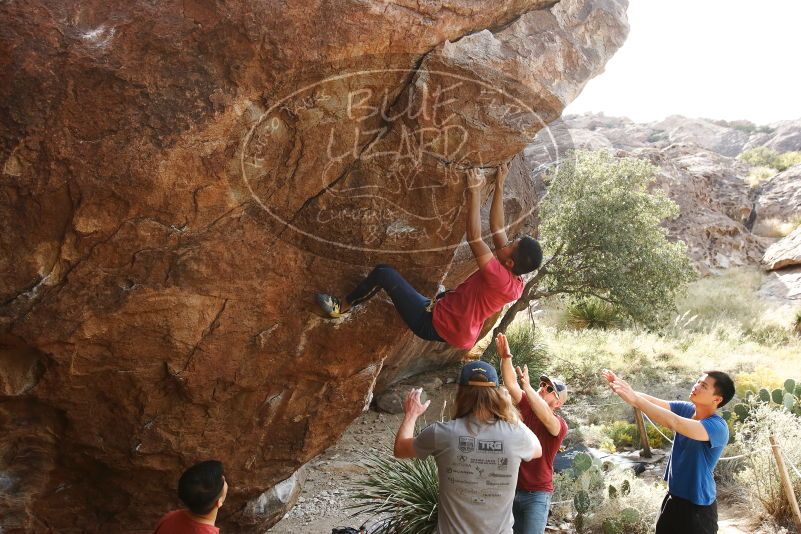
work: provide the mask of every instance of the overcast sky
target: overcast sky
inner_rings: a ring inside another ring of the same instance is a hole
[[[582,94],[566,108],[565,113],[602,112],[609,116],[625,116],[639,122],[659,120],[671,114],[718,119],[747,119],[760,124],[781,120],[801,118],[801,0],[631,0],[628,12],[630,32],[624,45],[607,64],[606,71],[588,82]]]

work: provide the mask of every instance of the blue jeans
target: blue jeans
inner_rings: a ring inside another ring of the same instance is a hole
[[[426,309],[432,300],[418,293],[396,270],[389,266],[381,264],[376,266],[366,278],[350,293],[346,297],[346,301],[352,306],[362,303],[376,294],[379,290],[384,289],[391,299],[396,309],[404,321],[414,334],[425,340],[444,342],[433,326],[433,313]]]
[[[514,534],[543,534],[547,523],[552,493],[543,491],[529,492],[530,491],[517,490],[513,502],[513,511],[514,521],[513,530]]]

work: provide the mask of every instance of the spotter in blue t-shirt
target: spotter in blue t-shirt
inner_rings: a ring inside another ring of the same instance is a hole
[[[702,506],[711,505],[716,499],[716,487],[713,476],[714,468],[728,442],[729,434],[728,427],[724,419],[716,414],[700,420],[708,434],[710,441],[697,441],[676,432],[664,477],[668,484],[669,493]],[[695,407],[691,402],[673,401],[669,403],[672,412],[682,417],[692,418],[695,413]]]

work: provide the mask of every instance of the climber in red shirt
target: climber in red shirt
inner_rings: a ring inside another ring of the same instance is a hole
[[[425,340],[443,341],[457,348],[469,349],[475,345],[485,320],[502,309],[504,305],[520,298],[524,287],[522,276],[539,268],[542,261],[542,252],[538,241],[527,236],[509,243],[505,230],[503,207],[503,188],[508,169],[508,164],[501,164],[498,169],[490,213],[490,227],[495,248],[494,254],[482,239],[480,214],[482,177],[476,169],[470,169],[467,174],[468,207],[467,214],[467,239],[478,266],[477,270],[453,290],[439,293],[433,300],[419,293],[394,269],[387,265],[379,265],[350,293],[343,300],[332,295],[317,293],[317,301],[328,317],[337,318],[348,312],[352,307],[365,301],[382,289],[387,292],[400,315],[415,335]]]
[[[215,460],[210,460],[193,465],[182,474],[178,484],[178,495],[187,508],[169,512],[160,519],[153,534],[219,534],[219,529],[215,526],[218,510],[223,504],[227,495],[228,486],[224,476],[222,463]]]

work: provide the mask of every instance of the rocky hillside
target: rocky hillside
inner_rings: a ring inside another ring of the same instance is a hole
[[[787,121],[760,127],[746,121],[731,123],[673,116],[658,122],[642,124],[627,119],[594,114],[567,117],[550,125],[548,130],[539,133],[536,142],[527,149],[529,163],[537,170],[537,162],[554,161],[548,146],[556,144],[562,155],[572,148],[605,149],[619,154],[649,158],[660,170],[656,186],[664,189],[682,209],[678,219],[665,223],[670,235],[687,243],[697,270],[703,274],[735,266],[759,265],[766,248],[777,239],[764,231],[766,223],[797,225],[801,219],[801,165],[796,165],[757,184],[750,179],[751,166],[736,157],[746,149],[762,146],[783,152],[801,150],[801,120]]]
[[[488,169],[521,153],[534,134],[557,117],[621,45],[627,33],[626,0],[500,0],[493,3],[336,0],[253,3],[237,1],[65,1],[0,2],[0,218],[3,228],[0,273],[0,531],[149,532],[159,515],[178,504],[173,491],[179,473],[192,462],[212,457],[223,460],[232,488],[220,521],[226,532],[261,531],[276,520],[274,487],[339,437],[370,400],[375,384],[403,373],[420,361],[453,357],[413,340],[387,302],[379,300],[335,324],[314,315],[314,290],[343,291],[379,262],[393,263],[421,289],[433,291],[440,279],[457,284],[468,271],[454,260],[463,232],[463,168],[477,166]],[[536,199],[517,159],[507,204],[520,214],[514,228],[524,225]]]

